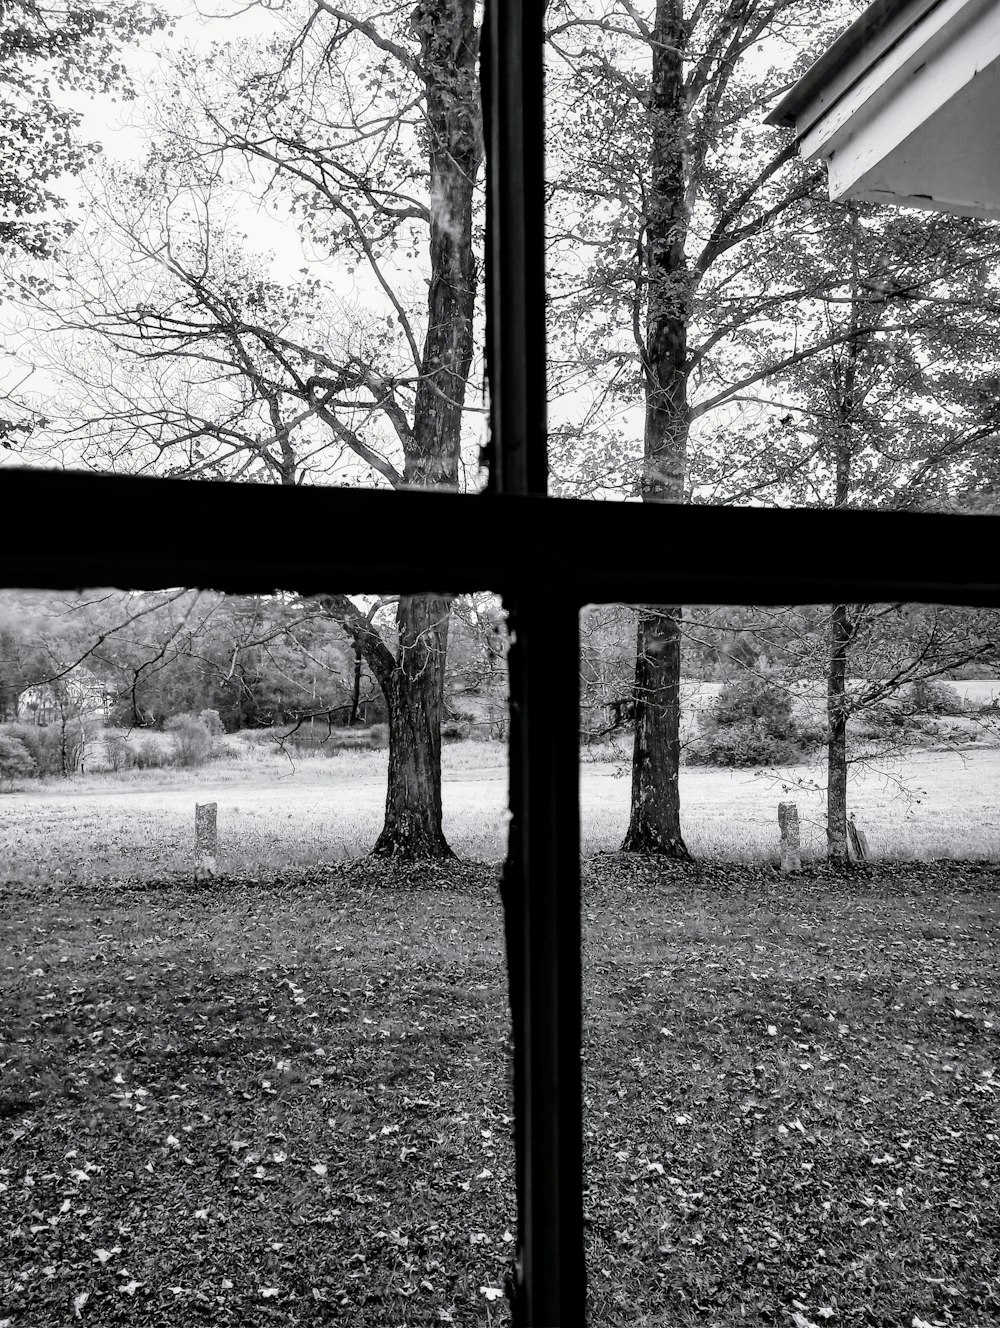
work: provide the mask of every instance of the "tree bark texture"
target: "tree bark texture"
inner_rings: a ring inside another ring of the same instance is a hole
[[[421,0],[410,18],[421,47],[421,73],[426,88],[425,127],[430,193],[430,270],[427,325],[415,398],[412,432],[404,445],[404,488],[458,490],[464,401],[474,351],[473,328],[477,275],[473,245],[473,196],[482,157],[482,135],[477,62],[479,36],[473,0]],[[365,649],[388,704],[390,743],[385,824],[373,851],[376,855],[417,859],[453,856],[443,834],[441,798],[441,725],[443,716],[449,604],[447,596],[402,596],[397,607],[398,649],[394,667],[387,673]]]
[[[482,131],[477,68],[478,38],[473,0],[425,0],[414,11],[413,22],[421,43],[422,66],[426,87],[426,129],[430,184],[430,277],[428,295],[428,320],[416,393],[412,437],[405,453],[404,487],[458,489],[462,415],[473,353],[473,320],[477,277],[473,246],[473,194],[482,159]]]
[[[444,704],[444,672],[447,647],[449,600],[441,595],[402,598],[396,615],[400,642],[396,664],[382,682],[388,710],[390,735],[389,764],[385,824],[372,852],[377,856],[419,859],[453,857],[442,830],[441,729]]]
[[[412,22],[421,44],[421,66],[426,88],[426,129],[430,184],[430,272],[427,326],[415,399],[412,433],[405,448],[403,487],[458,490],[463,409],[473,354],[473,321],[477,277],[473,246],[473,193],[482,158],[482,134],[477,67],[478,39],[474,0],[425,0],[413,11]],[[382,683],[389,715],[390,745],[385,824],[373,851],[377,855],[415,859],[453,856],[442,831],[440,756],[448,633],[449,599],[439,595],[401,597],[397,610],[398,650],[395,670]]]
[[[691,310],[692,281],[685,252],[688,223],[685,150],[687,111],[684,83],[684,48],[686,37],[682,0],[658,0],[652,41],[653,57],[649,113],[651,146],[645,241],[645,262],[648,285],[647,321],[643,362],[645,386],[644,460],[641,487],[643,501],[683,502],[689,424],[687,326]],[[679,606],[643,610],[639,620],[635,680],[635,729],[630,823],[622,846],[624,850],[689,858],[681,833],[679,792],[681,639]]]
[[[847,729],[849,713],[847,678],[854,627],[849,605],[832,605],[827,683],[828,742],[827,833],[828,860],[845,866],[849,861],[847,830]],[[858,216],[856,207],[849,206],[852,240],[850,249],[851,273],[850,338],[846,343],[842,362],[833,356],[833,383],[837,413],[837,427],[834,440],[835,485],[833,507],[837,509],[847,506],[851,499],[853,447],[852,431],[855,426],[855,396],[861,322],[860,283],[857,240]]]
[[[635,692],[635,731],[630,821],[622,849],[627,852],[661,854],[684,859],[690,858],[681,833],[678,782],[680,758],[679,724],[680,716],[680,635],[679,612],[642,613],[638,628]]]
[[[846,864],[849,859],[847,835],[847,717],[846,681],[852,631],[847,605],[839,604],[832,607],[830,630],[830,648],[827,685],[828,747],[827,828],[828,859],[839,864]]]
[[[351,700],[348,724],[353,727],[357,722],[359,715],[363,657],[360,641],[355,637],[354,644],[354,663]]]

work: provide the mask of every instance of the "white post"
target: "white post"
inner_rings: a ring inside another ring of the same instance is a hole
[[[217,872],[218,839],[217,834],[217,802],[205,804],[196,804],[195,831],[196,880],[215,876]]]
[[[778,804],[778,819],[781,832],[781,870],[784,875],[801,868],[800,846],[800,832],[797,805],[791,802]]]

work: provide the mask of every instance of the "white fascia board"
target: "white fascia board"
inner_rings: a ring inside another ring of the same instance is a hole
[[[1000,57],[1000,5],[994,0],[940,0],[902,35],[880,55],[870,56],[864,73],[855,65],[853,84],[818,116],[800,139],[800,154],[807,158],[821,157],[836,160],[840,194],[892,151],[975,77],[977,72]],[[810,123],[810,107],[800,116],[800,123]]]
[[[861,174],[857,173],[859,164],[849,145],[829,159],[830,195],[977,217],[1000,217],[1000,58],[979,70],[976,77],[894,149],[885,154]]]
[[[922,21],[924,15],[941,4],[943,0],[911,0],[910,4],[903,6],[874,37],[868,38],[861,54],[857,54],[838,65],[833,74],[827,74],[817,86],[812,96],[795,112],[794,123],[796,137],[800,140],[809,133],[820,119],[827,115],[843,96],[855,86],[861,77]]]

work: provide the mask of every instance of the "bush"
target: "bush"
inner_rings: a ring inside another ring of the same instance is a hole
[[[443,741],[452,742],[465,740],[471,736],[472,728],[468,722],[456,719],[446,721],[442,726],[441,733]]]
[[[698,716],[699,736],[687,747],[687,761],[692,764],[709,764],[731,767],[792,764],[802,760],[824,741],[825,735],[820,728],[800,726],[792,714],[792,699],[785,690],[749,676],[724,687],[712,707]]]
[[[199,714],[198,718],[205,725],[211,737],[216,737],[221,736],[226,732],[218,710],[212,709],[203,709]]]
[[[16,738],[0,732],[0,788],[12,789],[15,778],[27,777],[35,771],[35,762],[26,746]]]
[[[913,713],[922,714],[954,715],[963,713],[964,706],[958,691],[944,682],[934,679],[923,679],[915,682],[908,688],[905,697],[907,704]]]
[[[778,737],[792,737],[797,727],[792,712],[792,699],[788,691],[751,676],[747,676],[722,688],[714,704],[699,720],[707,727],[715,726],[728,727],[752,721],[761,721],[766,731]]]
[[[919,723],[907,707],[882,702],[866,707],[858,712],[853,729],[855,737],[871,739],[879,743],[900,744],[912,739],[919,730]]]
[[[132,749],[135,767],[140,770],[159,768],[171,765],[173,761],[173,753],[162,745],[154,737],[147,737],[135,743]]]
[[[112,771],[117,772],[130,769],[136,764],[134,751],[125,735],[120,733],[109,733],[105,736],[104,743],[109,767]]]
[[[174,759],[178,765],[185,767],[194,767],[202,764],[210,757],[212,746],[212,736],[206,723],[202,718],[193,714],[179,714],[170,718],[165,726],[172,739]]]
[[[705,732],[692,742],[687,749],[687,758],[690,764],[708,764],[729,767],[747,767],[765,765],[784,765],[795,764],[806,754],[795,740],[774,735],[768,731],[762,720],[755,719]]]
[[[0,733],[21,743],[28,752],[34,764],[32,773],[37,777],[62,774],[62,749],[61,736],[57,726],[41,726],[17,722],[0,726]]]
[[[325,725],[315,728],[303,726],[289,731],[275,728],[255,731],[263,735],[263,740],[279,747],[289,747],[299,756],[319,756],[332,757],[345,750],[370,749],[381,749],[388,745],[388,725],[377,724],[367,728],[340,726],[329,727]]]

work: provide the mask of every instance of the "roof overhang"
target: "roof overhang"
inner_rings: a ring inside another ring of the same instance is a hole
[[[1000,0],[876,0],[797,82],[768,117],[768,123],[794,126],[802,157],[827,161],[831,197],[860,199],[979,217],[1000,217]]]

